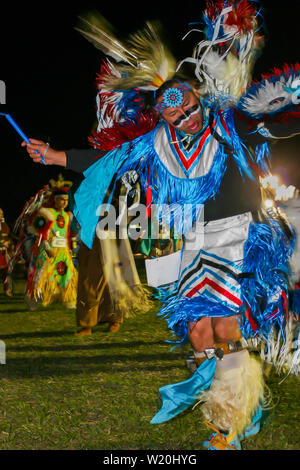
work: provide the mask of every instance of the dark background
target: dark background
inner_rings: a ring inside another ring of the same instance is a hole
[[[1,106],[1,112],[9,112],[27,136],[48,141],[55,149],[88,148],[87,138],[95,121],[95,78],[100,66],[101,54],[74,29],[78,21],[78,15],[90,10],[98,10],[115,26],[121,38],[143,26],[146,20],[160,19],[175,56],[180,59],[191,55],[193,46],[203,38],[200,34],[193,33],[186,42],[181,39],[190,28],[189,22],[200,21],[205,2],[195,1],[172,2],[168,0],[145,2],[132,1],[120,3],[113,1],[82,2],[69,4],[51,2],[2,5],[0,13],[0,38],[1,42],[0,77],[6,84],[6,105]],[[0,120],[0,156],[1,160],[0,203],[9,222],[13,223],[29,198],[52,178],[62,172],[65,178],[72,179],[77,186],[82,178],[71,171],[63,170],[56,166],[45,166],[33,163],[20,145],[21,139],[3,116]],[[260,74],[287,63],[293,64],[299,61],[299,16],[293,8],[294,4],[264,0],[264,15],[266,26],[266,45],[255,66],[254,78],[259,78]],[[293,184],[300,187],[300,173],[298,159],[300,136],[276,144],[273,153],[273,165],[276,172],[281,172],[285,184]]]

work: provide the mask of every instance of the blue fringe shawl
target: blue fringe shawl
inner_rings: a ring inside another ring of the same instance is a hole
[[[152,190],[152,202],[158,206],[168,204],[170,209],[187,205],[198,206],[216,195],[227,167],[227,161],[228,155],[220,143],[208,174],[195,178],[180,178],[172,175],[164,165],[155,151],[154,142],[157,131],[163,124],[159,124],[153,131],[124,144],[120,147],[108,153],[83,173],[85,178],[75,194],[75,204],[74,213],[81,227],[81,239],[88,247],[92,246],[101,207],[104,202],[111,202],[116,182],[126,173],[136,169],[145,190],[149,185]],[[234,157],[241,172],[253,177],[244,152],[244,147],[235,130],[231,108],[222,113],[231,136],[223,136],[234,150]],[[198,211],[194,211],[194,217],[190,221],[190,226],[182,224],[181,231],[184,235],[185,230],[189,230],[192,223],[196,220]],[[215,116],[219,121],[219,109],[214,102]],[[111,195],[107,198],[108,188]]]
[[[170,208],[174,205],[180,206],[186,204],[200,205],[217,193],[226,168],[227,155],[220,145],[211,168],[207,174],[201,177],[192,179],[184,179],[172,175],[159,159],[154,147],[154,140],[157,129],[126,144],[115,150],[108,153],[86,171],[84,180],[75,194],[75,205],[74,213],[81,227],[81,235],[82,241],[91,248],[100,212],[101,206],[104,202],[109,186],[113,184],[108,203],[110,202],[114,191],[116,181],[129,171],[137,170],[143,187],[151,186],[152,192],[152,202],[159,206],[169,204]],[[182,234],[185,228],[182,227]]]

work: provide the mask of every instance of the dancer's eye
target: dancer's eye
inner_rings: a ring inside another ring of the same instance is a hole
[[[182,121],[188,117],[198,109],[199,105],[197,103],[189,108],[173,122],[173,126],[174,126],[178,127],[182,122]]]

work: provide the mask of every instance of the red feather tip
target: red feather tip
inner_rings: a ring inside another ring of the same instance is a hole
[[[106,152],[114,149],[122,145],[123,143],[131,141],[153,130],[157,124],[158,118],[154,112],[150,111],[146,113],[140,113],[134,121],[128,121],[124,124],[114,123],[112,127],[102,129],[100,132],[93,131],[91,136],[88,138],[89,142],[92,146],[100,149]]]
[[[244,33],[253,29],[253,21],[257,13],[257,9],[247,0],[240,0],[234,1],[231,2],[233,9],[227,16],[225,20],[225,24],[229,26],[237,26],[239,33]],[[212,20],[215,20],[216,18],[221,12],[225,7],[230,6],[230,2],[218,0],[216,1],[211,0],[207,0],[206,12],[208,17]]]
[[[267,80],[275,76],[278,77],[282,75],[286,75],[286,79],[290,74],[291,72],[296,73],[300,73],[300,63],[290,64],[285,63],[282,67],[283,68],[273,68],[269,73],[263,74],[261,75],[264,80]]]
[[[116,76],[113,72],[109,64],[106,60],[103,59],[100,67],[100,71],[97,75],[96,80],[96,85],[99,89],[107,77],[114,77]]]

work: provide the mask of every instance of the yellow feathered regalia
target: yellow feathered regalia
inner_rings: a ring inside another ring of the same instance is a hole
[[[51,180],[49,185],[41,193],[38,198],[34,198],[22,215],[23,234],[22,243],[24,249],[28,240],[30,240],[30,245],[27,249],[28,272],[25,299],[29,307],[34,310],[40,302],[44,307],[56,301],[69,308],[76,308],[78,273],[73,263],[72,246],[76,239],[76,233],[71,232],[71,224],[73,216],[72,212],[66,210],[69,202],[68,191],[73,183],[66,181],[60,176],[57,181]]]

